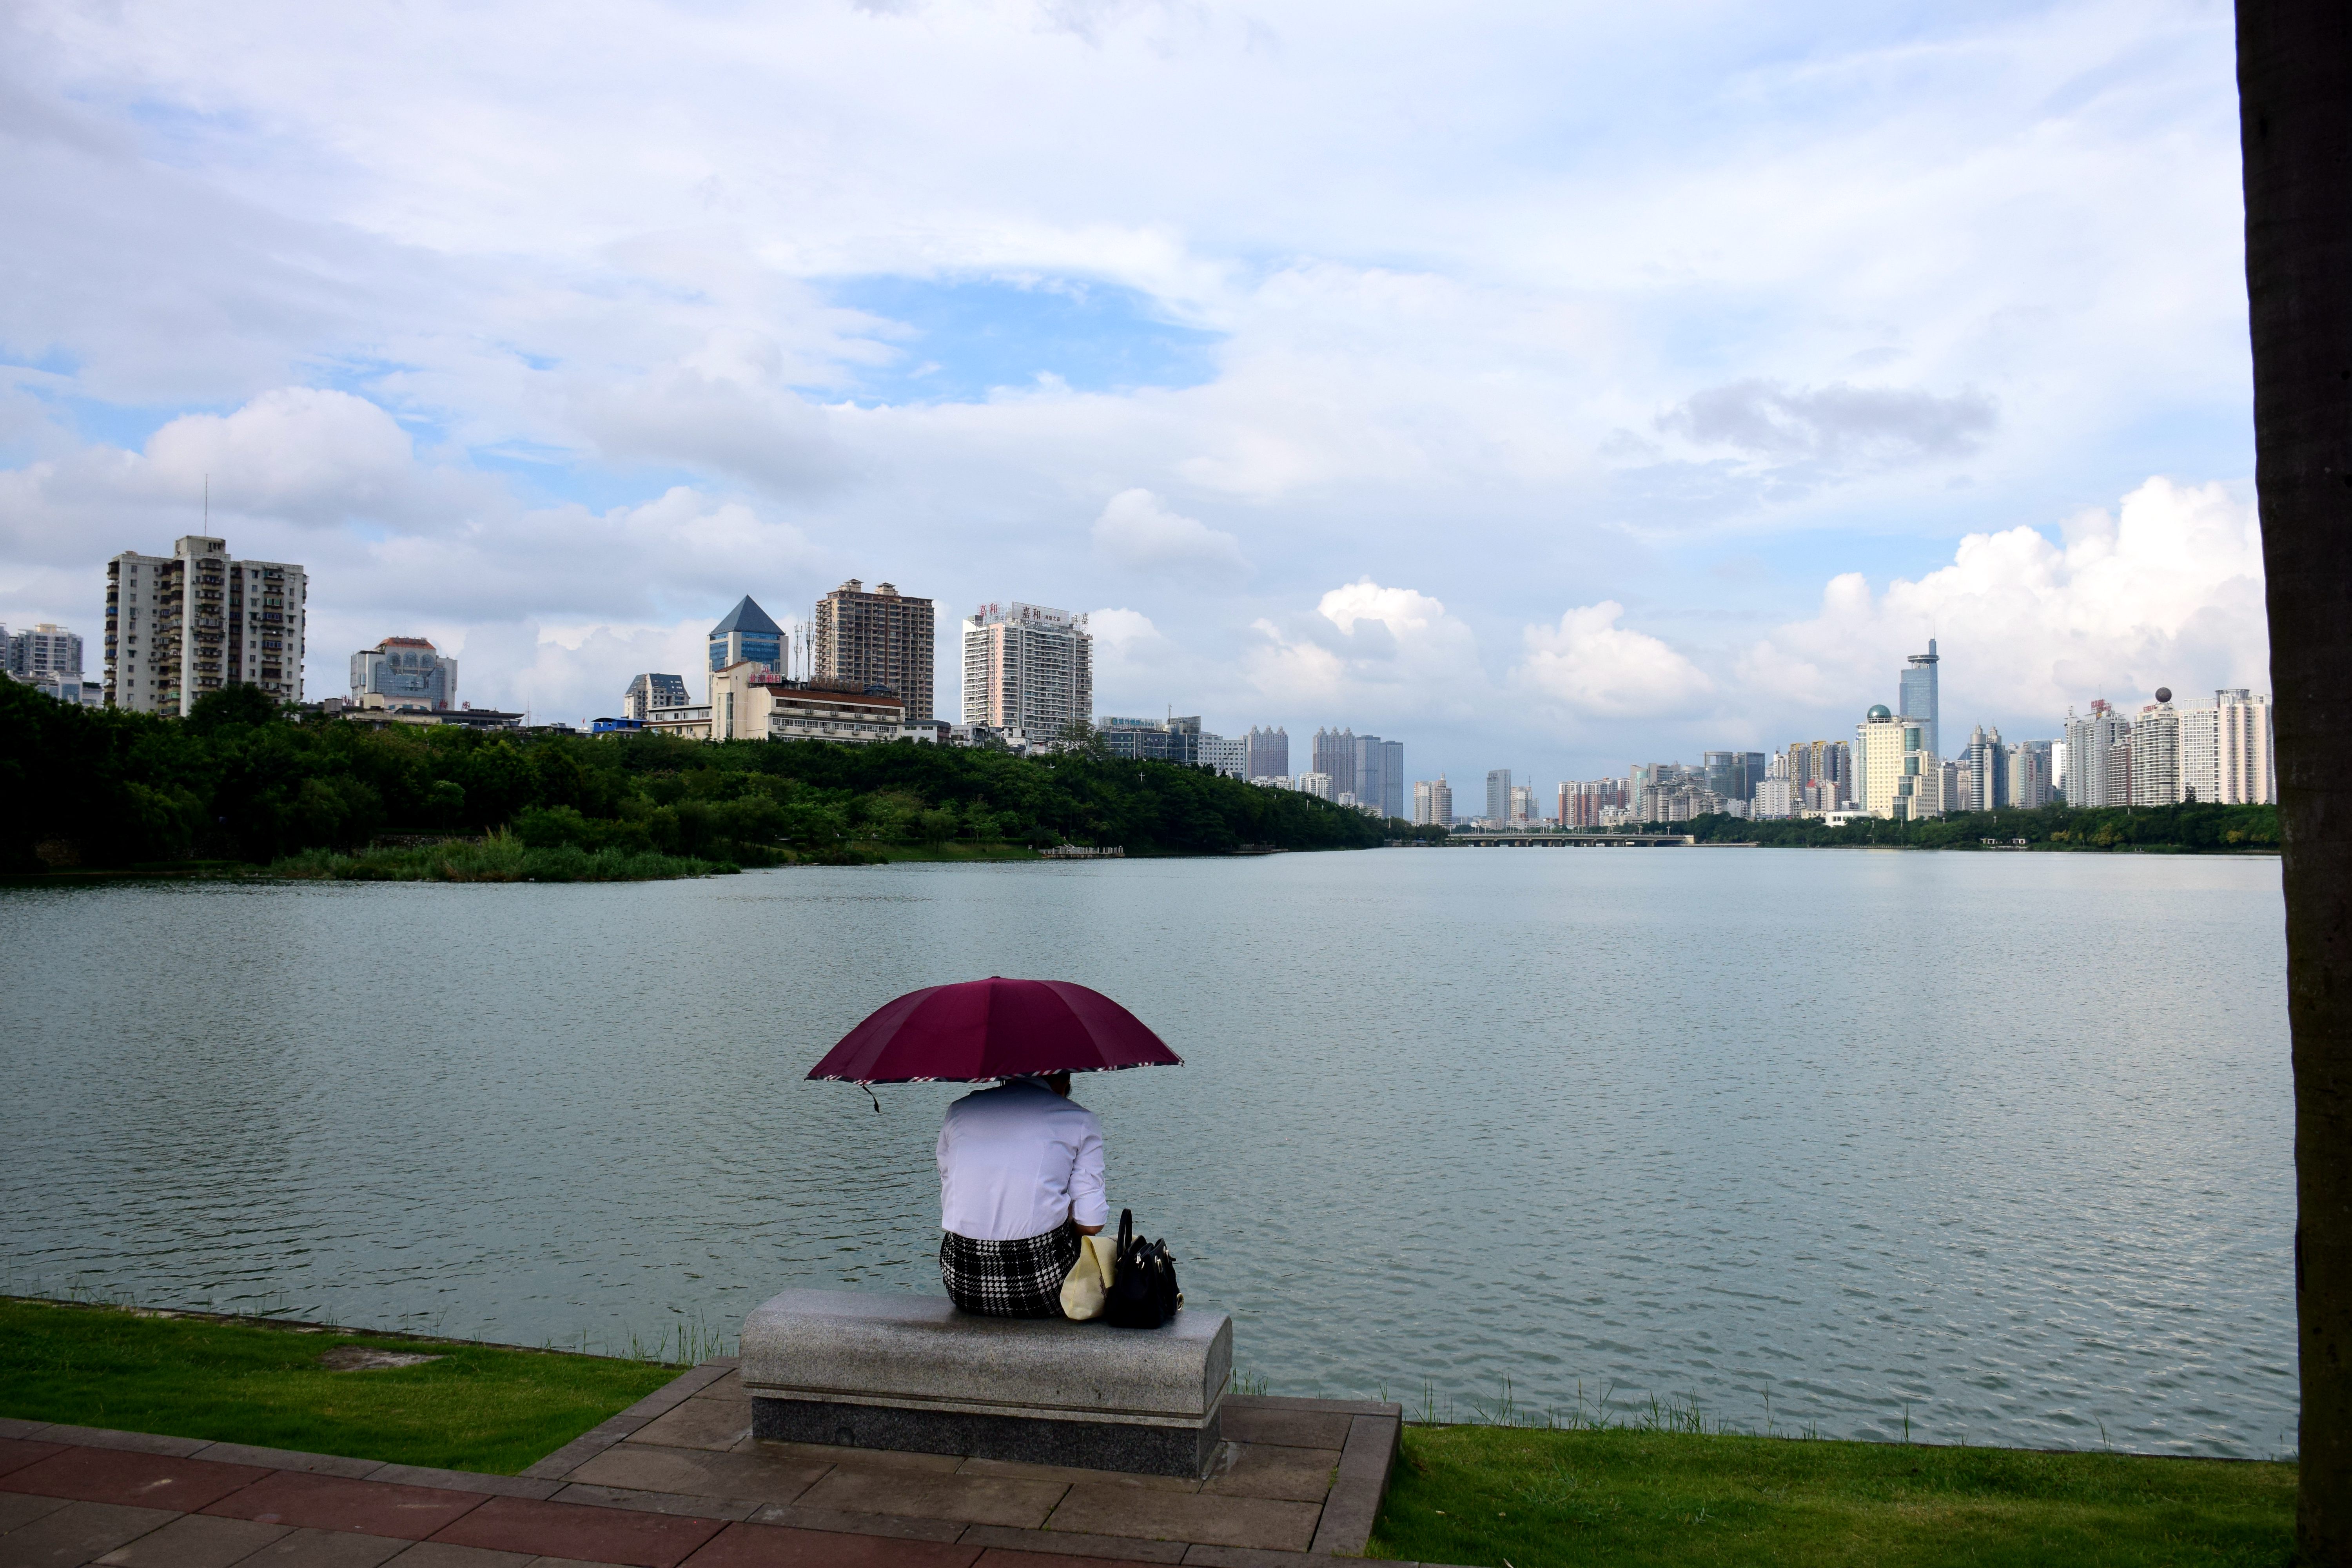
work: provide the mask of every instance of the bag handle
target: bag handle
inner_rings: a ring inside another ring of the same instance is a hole
[[[1124,1259],[1133,1240],[1133,1225],[1131,1209],[1122,1209],[1118,1237],[1118,1248],[1119,1257]]]

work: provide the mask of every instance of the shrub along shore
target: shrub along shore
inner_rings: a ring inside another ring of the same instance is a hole
[[[1770,847],[1877,847],[1975,850],[2024,848],[2047,851],[2276,852],[2282,844],[2276,805],[2188,805],[2129,807],[2074,807],[2060,805],[2030,810],[2004,809],[1912,821],[1869,818],[1833,827],[1811,819],[1752,820],[1712,814],[1664,828],[1688,832],[1703,842],[1754,843]]]
[[[16,683],[0,681],[0,795],[14,806],[0,824],[0,873],[116,869],[212,861],[266,867],[288,876],[405,879],[635,879],[801,863],[851,864],[901,858],[1010,858],[1062,843],[1123,847],[1129,855],[1216,854],[1255,845],[1291,849],[1361,848],[1411,830],[1295,792],[1266,790],[1199,768],[1110,759],[1097,749],[1040,758],[904,742],[856,747],[821,742],[696,742],[652,733],[595,738],[431,726],[364,726],[320,717],[290,718],[251,686],[207,695],[185,721],[60,704]],[[383,847],[383,839],[476,839],[472,848],[429,842]]]
[[[1409,1561],[1533,1568],[1609,1563],[1825,1565],[2284,1564],[2290,1554],[2296,1479],[2292,1464],[1869,1443],[1705,1431],[1694,1413],[1672,1411],[1628,1425],[1553,1429],[1498,1425],[1409,1426],[1370,1554]],[[292,1323],[142,1314],[120,1309],[0,1298],[0,1415],[511,1474],[659,1386],[680,1369],[661,1356],[606,1357],[318,1328]],[[330,1370],[320,1357],[342,1346],[436,1355],[423,1364],[353,1372]]]

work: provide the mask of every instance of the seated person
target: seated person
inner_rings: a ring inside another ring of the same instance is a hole
[[[1019,1077],[962,1098],[950,1106],[936,1147],[942,1196],[941,1275],[949,1295],[960,1309],[979,1315],[1022,1318],[1061,1318],[1060,1289],[1080,1253],[1080,1236],[1099,1233],[1108,1216],[1102,1136],[1095,1115],[1071,1100],[1068,1073]]]

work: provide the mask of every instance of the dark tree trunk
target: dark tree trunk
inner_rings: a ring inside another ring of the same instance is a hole
[[[2284,858],[2298,1204],[2295,1261],[2301,1380],[2298,1559],[2306,1563],[2352,1563],[2352,8],[2342,0],[2238,0],[2237,16],[2258,493],[2264,547]]]

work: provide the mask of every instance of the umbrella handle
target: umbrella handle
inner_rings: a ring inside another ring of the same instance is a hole
[[[860,1084],[869,1095],[869,1100],[873,1100],[875,1109],[878,1114],[881,1110],[878,1100],[878,1097],[876,1097],[870,1085]]]

